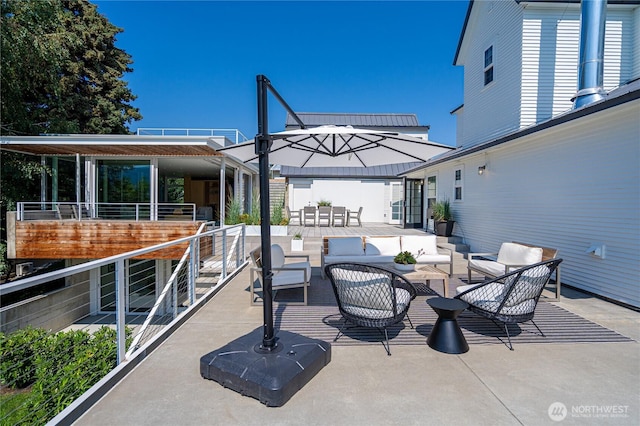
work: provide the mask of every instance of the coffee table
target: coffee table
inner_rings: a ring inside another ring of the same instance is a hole
[[[385,264],[386,267],[398,272],[411,282],[421,281],[425,281],[427,286],[431,289],[430,282],[432,280],[443,280],[444,297],[448,297],[449,275],[433,266],[429,265],[416,265],[415,270],[407,272],[408,271],[401,271],[395,268],[393,263],[391,264]]]

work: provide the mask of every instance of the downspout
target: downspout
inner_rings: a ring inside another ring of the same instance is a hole
[[[605,92],[603,88],[604,51],[607,0],[581,0],[581,6],[580,45],[578,75],[578,90],[573,99],[575,109],[603,99]]]

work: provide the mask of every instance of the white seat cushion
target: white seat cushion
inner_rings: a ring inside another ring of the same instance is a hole
[[[470,268],[487,274],[491,276],[500,276],[505,274],[505,265],[494,261],[475,259],[473,259],[468,262]]]
[[[300,262],[297,262],[287,263],[282,266],[283,268],[288,269],[297,269],[304,268],[306,271],[307,275],[306,275],[308,280],[312,279],[311,278],[311,267],[310,262],[304,261]]]
[[[283,270],[273,272],[272,281],[272,286],[275,287],[286,285],[300,284],[304,284],[304,271],[296,270],[288,270]],[[310,275],[307,275],[308,279],[310,278]]]
[[[441,254],[437,254],[435,255],[423,255],[417,258],[417,264],[444,264],[444,263],[448,264],[452,261],[449,255]]]
[[[396,256],[401,250],[400,237],[365,237],[365,253],[368,255],[375,255]]]
[[[503,243],[498,254],[497,262],[508,265],[530,265],[536,263],[541,262],[542,258],[542,248],[534,247],[530,247],[514,243]]]
[[[351,256],[364,255],[364,251],[362,242],[362,238],[358,237],[346,237],[342,238],[332,238],[328,239],[328,256]]]
[[[393,311],[390,306],[389,309],[379,309],[347,304],[343,304],[343,308],[345,311],[357,316],[366,318],[379,319],[389,318],[393,317]],[[397,288],[396,292],[397,312],[401,312],[405,310],[411,299],[410,293],[403,289]]]
[[[401,236],[401,251],[408,251],[414,255],[418,261],[420,256],[417,254],[428,255],[438,255],[437,246],[437,240],[435,235],[415,235],[411,236]]]

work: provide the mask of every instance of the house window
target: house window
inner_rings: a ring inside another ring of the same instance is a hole
[[[462,191],[463,187],[462,174],[462,169],[458,169],[456,170],[455,171],[454,192],[454,200],[462,200]]]
[[[494,80],[493,63],[494,63],[493,58],[493,46],[491,46],[485,50],[484,55],[484,85],[486,86]]]

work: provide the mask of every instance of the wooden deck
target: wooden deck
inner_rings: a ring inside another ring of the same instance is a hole
[[[9,250],[9,257],[16,259],[91,259],[107,257],[194,235],[202,222],[180,221],[117,221],[95,220],[38,220],[34,221],[16,221],[12,236],[9,232],[8,240],[13,237]],[[187,248],[187,243],[148,254],[148,258],[161,259],[179,259]]]

